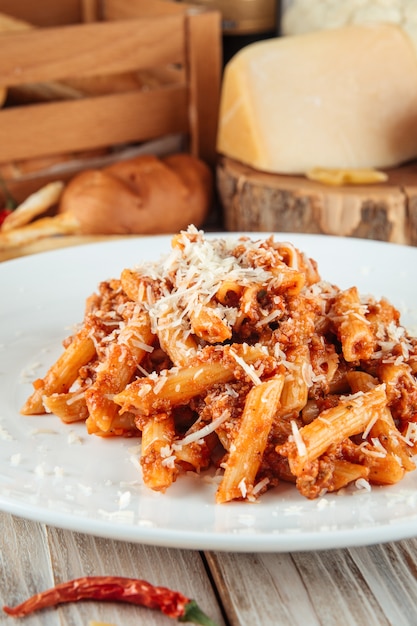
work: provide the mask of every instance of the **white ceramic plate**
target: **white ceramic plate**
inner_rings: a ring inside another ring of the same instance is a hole
[[[267,494],[256,504],[233,503],[214,505],[215,485],[190,474],[181,478],[164,494],[152,493],[143,486],[135,452],[136,439],[104,439],[87,435],[83,424],[64,425],[54,416],[21,416],[18,411],[32,390],[31,380],[42,376],[61,351],[61,341],[82,318],[85,298],[93,292],[101,280],[119,276],[121,270],[144,260],[154,259],[169,249],[170,237],[145,237],[64,249],[2,263],[0,270],[0,509],[31,519],[68,529],[116,539],[170,547],[240,551],[275,551],[310,550],[368,544],[417,536],[417,471],[410,474],[398,485],[365,491],[354,489],[341,495],[328,495],[311,502],[300,496],[293,486],[285,484]],[[343,287],[357,285],[361,292],[387,297],[402,311],[404,324],[417,329],[416,248],[354,239],[285,234],[275,238],[291,242],[318,261],[322,277]]]

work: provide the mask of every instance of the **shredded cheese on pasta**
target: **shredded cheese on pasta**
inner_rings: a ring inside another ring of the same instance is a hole
[[[417,341],[401,324],[399,311],[386,300],[360,294],[355,286],[343,290],[320,277],[316,262],[289,242],[243,236],[209,237],[192,226],[172,238],[172,249],[159,259],[124,270],[119,278],[104,280],[87,301],[85,317],[64,344],[64,352],[42,379],[38,379],[21,413],[28,414],[52,411],[68,424],[83,419],[90,435],[139,437],[142,444],[129,454],[148,488],[163,492],[182,474],[192,471],[200,474],[209,469],[215,472],[216,502],[224,503],[237,499],[251,502],[283,481],[293,482],[302,495],[312,500],[352,485],[366,492],[373,482],[390,485],[402,479],[405,473],[415,469],[413,455],[417,450]],[[130,501],[127,492],[120,493],[121,508]]]

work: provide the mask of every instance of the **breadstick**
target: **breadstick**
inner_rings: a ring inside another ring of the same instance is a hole
[[[56,181],[48,184],[43,187],[29,196],[11,213],[5,218],[1,227],[1,232],[7,232],[20,227],[24,226],[53,206],[58,203],[65,184],[61,181]]]
[[[6,250],[27,245],[35,241],[51,236],[73,234],[77,232],[79,225],[78,221],[74,216],[69,213],[65,213],[55,216],[42,218],[24,226],[5,232],[0,232],[0,250]]]

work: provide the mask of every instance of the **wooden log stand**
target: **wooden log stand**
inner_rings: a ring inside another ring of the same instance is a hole
[[[283,232],[322,234],[357,237],[404,244],[417,245],[417,162],[387,172],[388,178],[387,182],[369,185],[330,186],[311,181],[302,176],[278,175],[258,171],[234,160],[220,156],[217,165],[217,185],[219,197],[223,210],[224,226],[228,231]]]

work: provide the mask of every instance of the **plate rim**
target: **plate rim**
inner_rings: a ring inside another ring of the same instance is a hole
[[[417,530],[413,530],[413,526],[417,519],[417,513],[408,519],[367,530],[362,527],[345,530],[330,530],[325,534],[316,532],[284,533],[271,536],[264,533],[243,535],[226,533],[218,533],[207,536],[207,532],[171,530],[167,535],[159,529],[141,528],[139,535],[135,526],[124,525],[114,528],[112,524],[103,520],[86,517],[82,518],[28,505],[24,506],[5,497],[0,491],[0,510],[35,521],[77,532],[82,532],[108,538],[149,544],[167,547],[232,551],[288,552],[295,550],[311,550],[358,546],[413,537],[417,535]],[[138,262],[140,262],[140,243],[158,240],[162,243],[170,241],[171,235],[148,235],[146,236],[132,236],[132,239],[119,238],[109,241],[90,242],[41,252],[31,255],[5,261],[0,264],[0,276],[12,268],[48,263],[51,257],[64,259],[79,255],[88,255],[89,251],[100,248],[104,251],[116,247],[138,245]],[[301,242],[314,241],[338,244],[342,241],[363,248],[385,251],[395,249],[417,257],[417,248],[403,244],[394,244],[383,241],[358,239],[329,235],[300,233],[221,231],[205,232],[208,237],[234,237],[245,236],[261,238],[273,234],[277,240],[290,241],[297,239]],[[376,536],[374,540],[369,537],[371,533]]]

